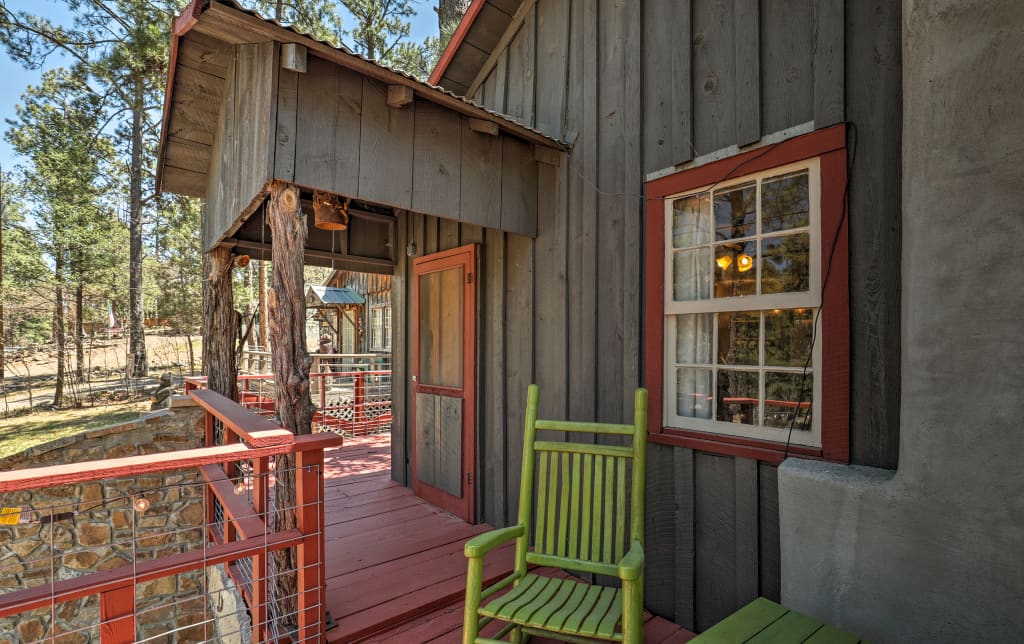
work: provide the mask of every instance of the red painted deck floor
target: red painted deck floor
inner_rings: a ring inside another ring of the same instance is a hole
[[[467,539],[492,528],[485,524],[471,525],[413,495],[412,491],[390,480],[390,436],[384,435],[346,439],[346,445],[325,454],[325,487],[327,607],[339,626],[327,633],[329,642],[380,642],[416,644],[420,642],[461,642],[462,604],[465,587],[466,562],[461,548]],[[664,619],[648,616],[645,642],[677,643],[687,641],[695,635]],[[511,545],[491,554],[484,574],[494,581],[510,573],[513,561]]]

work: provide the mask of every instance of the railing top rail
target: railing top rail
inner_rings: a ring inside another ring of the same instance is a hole
[[[221,421],[225,427],[241,438],[245,443],[253,447],[267,447],[287,444],[293,441],[292,433],[245,408],[228,398],[209,389],[196,389],[189,394],[201,407]]]
[[[0,472],[0,493],[126,477],[178,469],[189,469],[211,464],[236,461],[341,446],[342,436],[329,432],[312,435],[293,437],[288,443],[267,447],[250,447],[242,443],[113,459],[108,459]]]

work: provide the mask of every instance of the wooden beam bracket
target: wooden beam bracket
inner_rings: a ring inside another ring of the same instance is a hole
[[[296,43],[283,43],[281,46],[281,68],[295,72],[304,73],[307,71],[307,47]]]
[[[552,166],[559,167],[561,160],[561,153],[557,150],[544,146],[539,145],[535,145],[534,150],[534,159],[539,162],[547,164]]]
[[[412,88],[404,85],[389,85],[387,95],[387,103],[389,107],[396,108],[401,108],[413,102],[414,98],[414,94]]]
[[[471,118],[469,120],[469,126],[472,131],[492,136],[498,136],[499,132],[498,124],[494,122],[481,119]]]

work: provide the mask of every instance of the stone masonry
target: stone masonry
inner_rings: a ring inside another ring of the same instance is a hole
[[[180,470],[134,477],[0,494],[0,507],[18,507],[28,511],[29,523],[0,526],[0,593],[44,584],[201,548],[204,537],[204,485],[196,470]],[[215,575],[217,589],[210,588],[203,570],[139,584],[136,589],[137,638],[153,642],[243,641],[237,634],[249,620],[234,584],[222,574]],[[90,431],[34,447],[0,461],[0,471],[78,462],[86,469],[88,461],[202,447],[205,414],[188,399],[179,396],[171,409],[150,413],[137,420]],[[91,597],[0,620],[0,644],[21,644],[55,636],[61,644],[88,644],[99,641],[99,597]],[[134,502],[144,496],[150,506],[140,513]],[[221,615],[226,605],[235,615]]]

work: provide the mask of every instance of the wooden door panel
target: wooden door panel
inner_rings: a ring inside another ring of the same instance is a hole
[[[416,423],[415,434],[417,458],[416,463],[416,476],[419,481],[440,489],[459,499],[463,496],[462,483],[463,479],[462,466],[463,449],[462,432],[463,419],[462,412],[463,401],[459,398],[429,393],[417,393],[416,398]]]
[[[475,452],[476,314],[476,245],[471,245],[416,259],[413,263],[413,344],[412,348],[413,432],[413,488],[418,495],[472,522],[475,514]]]

